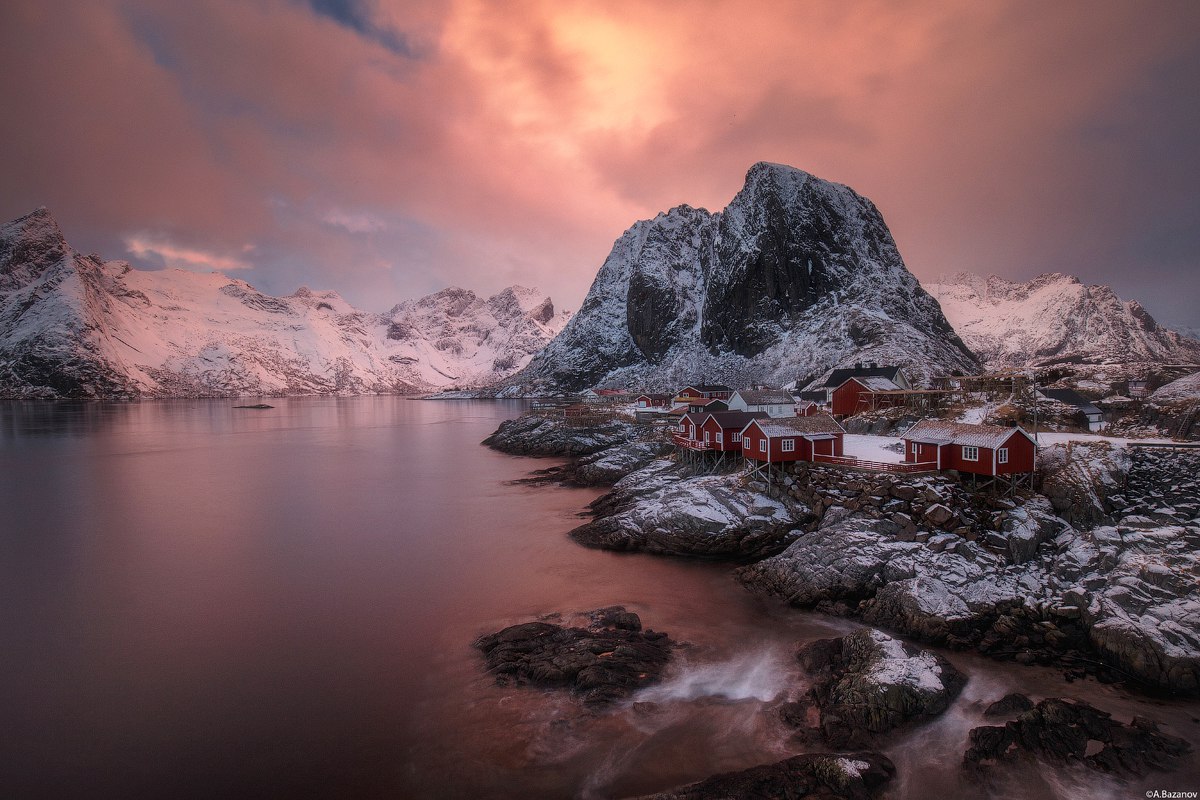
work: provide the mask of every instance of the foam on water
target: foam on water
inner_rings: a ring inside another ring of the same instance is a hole
[[[686,701],[709,697],[731,700],[756,700],[768,703],[783,694],[794,682],[792,675],[796,671],[788,654],[776,647],[760,647],[718,662],[693,664],[681,661],[664,682],[640,692],[636,699],[649,702]]]

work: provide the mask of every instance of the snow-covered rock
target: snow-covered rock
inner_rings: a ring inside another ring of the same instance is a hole
[[[1160,326],[1137,301],[1122,301],[1109,286],[1084,284],[1075,277],[1056,273],[1042,275],[1022,284],[994,276],[985,278],[965,272],[925,286],[938,300],[945,315],[959,335],[990,369],[1006,369],[1058,364],[1126,364],[1135,362],[1200,363],[1200,342]]]
[[[656,461],[643,470],[631,474],[617,483],[611,498],[603,498],[593,507],[604,510],[603,515],[571,532],[571,537],[584,545],[606,549],[717,558],[757,556],[780,551],[791,538],[789,531],[794,524],[794,517],[782,503],[746,486],[740,474],[683,477],[666,461]]]
[[[1182,377],[1158,388],[1151,394],[1150,401],[1156,403],[1173,403],[1188,402],[1195,403],[1200,402],[1200,371]]]
[[[405,393],[492,382],[521,368],[564,325],[565,315],[555,314],[550,300],[533,290],[513,287],[485,300],[461,289],[450,289],[379,315],[357,310],[334,292],[315,292],[303,287],[288,297],[267,296],[245,282],[216,273],[200,274],[180,270],[140,271],[122,262],[81,255],[69,247],[51,214],[44,207],[0,228],[0,397],[105,398],[303,394]]]
[[[811,642],[800,650],[798,658],[812,679],[812,685],[800,709],[789,709],[788,718],[807,727],[831,747],[857,746],[873,743],[877,737],[912,722],[931,718],[943,712],[966,683],[966,678],[943,657],[905,643],[876,630],[862,629],[842,637]],[[809,704],[817,710],[816,721],[805,726],[813,715],[806,711]]]
[[[580,389],[592,385],[676,386],[700,376],[730,384],[807,382],[834,367],[866,360],[904,365],[916,379],[957,369],[976,370],[979,363],[957,337],[934,301],[907,270],[883,219],[873,204],[850,189],[783,165],[760,163],[749,169],[744,187],[723,211],[714,213],[684,205],[635,224],[617,240],[577,314],[549,346],[507,384],[520,392],[535,393]]]

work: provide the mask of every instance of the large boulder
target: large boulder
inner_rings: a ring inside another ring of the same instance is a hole
[[[666,634],[643,629],[638,615],[617,606],[588,612],[586,627],[569,627],[544,621],[522,623],[479,638],[473,643],[483,654],[488,671],[496,675],[497,683],[569,689],[581,694],[586,702],[596,704],[610,702],[627,696],[637,689],[657,681],[671,656],[671,644]]]
[[[894,729],[942,714],[964,686],[967,679],[942,656],[915,647],[871,629],[861,629],[851,634],[834,639],[813,641],[799,651],[798,659],[812,678],[812,685],[804,701],[787,709],[785,718],[800,725],[808,735],[817,737],[832,747],[869,746]]]
[[[1120,776],[1142,776],[1151,771],[1167,769],[1181,756],[1190,751],[1190,745],[1183,739],[1161,732],[1155,722],[1136,716],[1129,726],[1112,719],[1111,715],[1084,702],[1051,698],[1042,701],[1003,726],[982,726],[971,730],[969,736],[970,746],[964,755],[964,765],[984,772],[1000,764],[1036,759],[1055,765],[1080,763],[1095,770]]]
[[[577,457],[590,455],[641,438],[645,432],[645,426],[640,426],[627,418],[614,415],[589,424],[577,424],[564,418],[533,413],[502,422],[498,429],[481,443],[499,451],[516,455]]]
[[[649,468],[629,475],[615,486],[612,498],[602,499],[592,506],[603,515],[569,533],[571,537],[583,545],[604,549],[711,558],[761,557],[784,549],[793,537],[794,515],[783,503],[747,486],[740,475],[712,475],[681,478],[658,461]]]

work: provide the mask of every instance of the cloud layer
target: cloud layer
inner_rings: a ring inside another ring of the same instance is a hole
[[[850,185],[879,204],[911,269],[924,280],[961,269],[1023,279],[1045,271],[1066,271],[1141,300],[1164,321],[1199,326],[1200,116],[1200,4],[1155,1],[1146,4],[875,2],[782,4],[770,2],[388,2],[384,0],[212,0],[194,4],[16,1],[0,12],[0,148],[6,164],[0,211],[5,220],[47,204],[76,246],[147,266],[230,269],[266,291],[286,294],[301,284],[338,290],[359,306],[381,310],[401,299],[456,284],[489,293],[514,282],[539,285],[568,308],[577,305],[614,239],[634,221],[683,202],[716,210],[730,200],[753,161],[777,160]]]

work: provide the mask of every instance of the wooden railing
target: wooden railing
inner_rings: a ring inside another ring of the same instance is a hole
[[[672,437],[673,444],[678,447],[694,450],[709,450],[713,447],[708,443],[687,438],[679,434],[673,434]]]
[[[933,471],[937,469],[936,462],[882,462],[866,460],[851,456],[838,456],[823,454],[814,454],[813,461],[817,463],[825,463],[834,465],[880,472],[905,473],[915,473]]]

